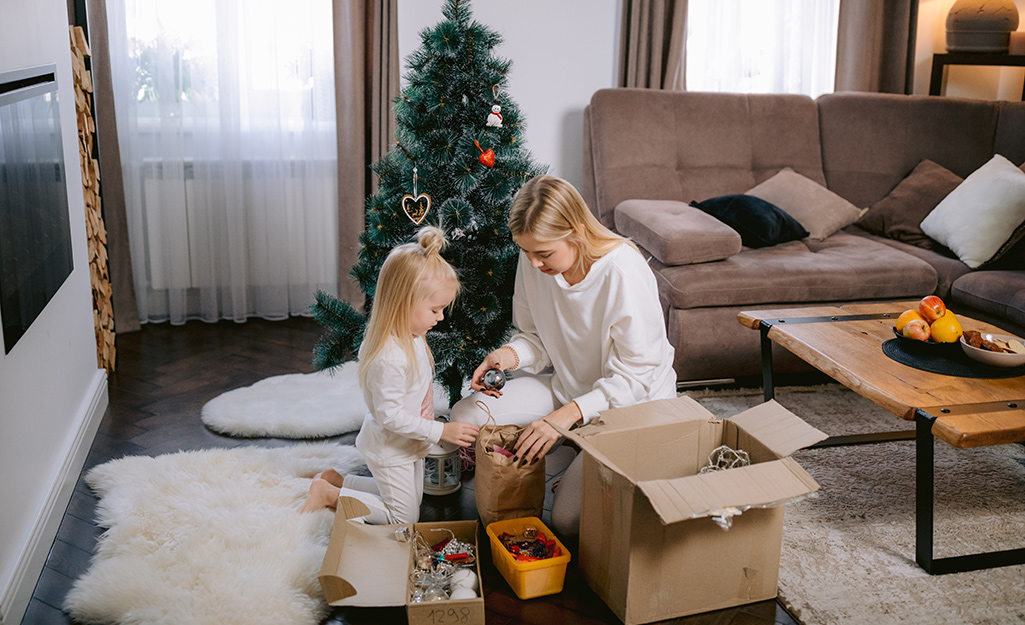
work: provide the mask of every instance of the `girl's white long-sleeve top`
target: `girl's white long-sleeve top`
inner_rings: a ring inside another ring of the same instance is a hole
[[[438,421],[421,417],[421,409],[425,396],[433,383],[433,374],[424,337],[414,337],[415,367],[411,371],[405,353],[395,340],[391,338],[370,365],[362,391],[368,409],[355,443],[356,447],[364,456],[380,466],[392,466],[413,462],[426,456],[430,446],[440,441],[444,425]],[[364,351],[361,345],[360,360]]]
[[[562,275],[549,276],[533,268],[524,253],[520,253],[513,300],[513,323],[518,333],[507,343],[518,353],[520,370],[538,374],[551,364],[553,368],[552,388],[557,398],[563,405],[575,400],[587,424],[603,410],[676,396],[676,375],[673,368],[674,350],[668,341],[655,278],[643,257],[629,244],[621,244],[594,263],[581,283],[569,285]]]

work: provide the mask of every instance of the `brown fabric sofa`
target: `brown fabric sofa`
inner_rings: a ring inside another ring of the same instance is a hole
[[[739,325],[735,315],[743,310],[811,304],[908,299],[936,293],[952,308],[994,323],[1019,334],[1025,329],[1025,253],[1016,249],[1004,256],[1001,268],[972,271],[957,258],[870,234],[852,225],[822,240],[808,239],[755,249],[743,247],[738,233],[687,203],[727,194],[741,194],[787,167],[821,184],[858,207],[867,207],[883,198],[924,159],[930,159],[964,178],[999,152],[1017,165],[1025,161],[1025,103],[993,102],[934,97],[859,93],[827,94],[815,100],[802,96],[673,92],[638,89],[609,89],[596,92],[584,113],[584,196],[591,209],[605,225],[630,236],[652,256],[650,262],[658,281],[670,339],[676,349],[676,368],[680,381],[756,375],[760,370],[758,334]],[[782,350],[775,350],[778,371],[796,370],[805,366]]]

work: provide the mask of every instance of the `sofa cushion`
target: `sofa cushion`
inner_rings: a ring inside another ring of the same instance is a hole
[[[1025,326],[1025,270],[1004,271],[996,270],[988,270],[969,273],[956,280],[951,289],[952,304],[972,307],[1000,318],[1005,318],[1021,326]]]
[[[796,172],[786,166],[775,175],[747,191],[747,194],[763,199],[777,206],[785,211],[802,225],[813,239],[824,239],[853,222],[859,217],[861,211],[845,199],[832,192],[824,186]]]
[[[676,92],[647,89],[601,89],[593,95],[585,115],[585,181],[584,197],[603,224],[613,226],[615,206],[626,199],[648,199],[689,201],[745,191],[776,173],[786,165],[824,185],[816,102],[804,95]],[[595,187],[593,195],[586,187],[593,183]]]
[[[856,225],[852,225],[844,231],[870,239],[916,257],[930,264],[937,273],[937,284],[934,294],[945,299],[950,293],[950,288],[954,281],[972,270],[944,247],[938,246],[938,250],[930,250],[892,239],[878,236],[867,232]]]
[[[680,265],[713,261],[724,259],[740,252],[742,248],[741,235],[732,228],[706,213],[683,202],[664,200],[626,200],[617,206],[615,212],[615,227],[618,232],[632,239],[665,265]]]
[[[1025,235],[1025,173],[1000,154],[992,156],[991,160],[971,174],[932,211],[921,223],[923,232],[952,250],[965,264],[974,269],[998,259]]]
[[[1025,162],[1025,142],[1021,141],[1025,127],[1025,102],[997,102],[944,97],[845,92],[825,94],[817,99],[821,128],[822,160],[828,188],[858,206],[870,206],[885,196],[922,160],[927,158],[942,165],[959,176],[966,177],[989,160],[994,153],[1002,153],[1015,163]]]
[[[671,307],[686,309],[713,306],[760,305],[767,303],[795,303],[920,297],[934,292],[937,282],[937,273],[927,262],[883,244],[863,237],[841,232],[821,241],[807,239],[759,249],[751,249],[721,261],[696,265],[666,266],[653,261],[651,265],[659,282],[659,287]]]
[[[942,245],[926,235],[921,229],[921,221],[948,195],[963,181],[961,177],[931,160],[925,159],[885,197],[872,205],[864,215],[857,220],[856,224],[871,233],[931,250],[945,249]]]
[[[790,215],[771,203],[754,196],[739,194],[714,197],[701,202],[692,202],[691,205],[713,216],[738,232],[744,245],[753,248],[758,248],[770,246],[785,242],[803,239],[809,235],[808,231]]]

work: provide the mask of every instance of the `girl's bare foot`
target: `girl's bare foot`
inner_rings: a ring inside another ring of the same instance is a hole
[[[336,470],[329,468],[314,477],[314,479],[323,479],[339,489],[343,487],[344,476],[338,473]]]
[[[325,479],[319,478],[313,481],[310,487],[307,499],[301,509],[301,513],[313,512],[325,508],[335,509],[340,490]]]

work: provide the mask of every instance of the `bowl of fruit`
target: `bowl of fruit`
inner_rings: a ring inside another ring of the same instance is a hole
[[[1019,366],[1025,364],[1025,346],[1021,338],[1012,335],[982,332],[975,330],[966,330],[960,340],[961,347],[966,355],[976,361],[990,366],[1007,368]]]
[[[903,341],[914,345],[953,346],[958,342],[964,332],[955,314],[947,308],[941,298],[931,295],[923,298],[915,309],[907,309],[899,316],[893,329],[896,336]]]

